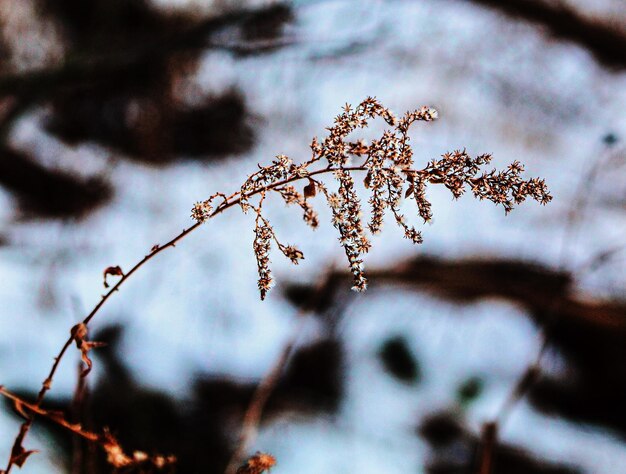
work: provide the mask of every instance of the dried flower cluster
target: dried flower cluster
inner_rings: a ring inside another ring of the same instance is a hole
[[[237,474],[260,474],[268,470],[273,467],[276,463],[276,459],[272,455],[264,453],[258,452],[251,457],[237,470]]]
[[[139,473],[144,474],[162,472],[174,472],[174,468],[176,463],[176,457],[171,455],[167,456],[159,455],[150,456],[146,453],[142,451],[134,451],[132,457],[125,454],[122,448],[114,437],[109,433],[105,431],[101,444],[107,456],[107,462],[115,468],[116,472],[133,473]]]
[[[457,199],[469,188],[475,197],[503,205],[506,213],[529,197],[545,205],[551,198],[544,181],[536,178],[525,180],[521,178],[522,166],[516,161],[503,171],[493,170],[481,173],[481,166],[491,162],[491,155],[485,154],[473,158],[464,150],[444,154],[440,159],[430,161],[424,169],[414,169],[413,151],[409,143],[409,129],[414,122],[428,122],[437,119],[437,110],[425,106],[398,119],[374,98],[368,98],[355,108],[346,105],[322,143],[314,138],[311,145],[312,157],[298,165],[285,155],[279,155],[269,166],[261,167],[246,180],[238,192],[229,197],[219,194],[227,204],[237,201],[245,213],[252,209],[256,212],[254,246],[259,276],[258,284],[262,300],[274,281],[269,267],[271,244],[273,239],[282,253],[296,263],[304,256],[297,248],[281,244],[268,221],[262,215],[262,205],[269,191],[277,192],[288,205],[297,204],[302,208],[304,221],[314,228],[318,226],[318,217],[309,200],[322,193],[332,211],[332,223],[339,233],[339,240],[346,254],[354,282],[353,290],[362,291],[368,286],[363,270],[363,255],[372,247],[365,228],[372,234],[380,233],[386,213],[391,213],[397,225],[403,229],[405,237],[415,243],[422,243],[422,234],[408,223],[400,208],[402,201],[412,199],[417,207],[417,213],[425,223],[432,218],[431,204],[426,197],[427,184],[444,184]],[[368,144],[362,140],[350,141],[347,136],[357,129],[367,127],[370,120],[380,116],[391,128]],[[369,192],[370,215],[366,226],[362,220],[362,207],[353,176],[354,171],[366,172],[362,183]],[[211,217],[219,208],[213,211],[212,202],[216,195],[206,201],[195,204],[191,216],[200,223]],[[332,190],[316,176],[331,172],[337,182],[336,192]],[[305,179],[307,183],[301,193],[291,183]],[[254,196],[260,196],[258,204],[254,205],[249,200]]]
[[[464,193],[466,183],[474,195],[481,200],[486,199],[498,204],[502,204],[506,213],[510,212],[516,204],[521,204],[528,196],[542,204],[546,204],[552,199],[547,190],[544,180],[533,178],[529,180],[523,180],[520,175],[524,170],[523,165],[516,160],[503,171],[494,170],[477,176],[480,171],[480,166],[489,163],[492,159],[491,155],[487,154],[472,158],[464,150],[444,154],[441,160],[432,160],[421,173],[431,183],[443,183],[452,193],[456,199]]]

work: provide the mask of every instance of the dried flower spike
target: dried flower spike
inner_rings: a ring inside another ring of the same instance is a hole
[[[502,171],[493,170],[481,173],[481,166],[489,163],[492,157],[488,154],[471,157],[465,150],[446,153],[439,159],[431,160],[423,169],[416,169],[408,132],[413,123],[434,121],[438,115],[436,110],[426,106],[407,113],[399,120],[375,99],[370,97],[354,108],[347,103],[322,143],[314,138],[311,144],[312,158],[298,165],[284,155],[279,155],[269,166],[261,167],[245,181],[239,191],[232,196],[245,213],[252,208],[256,211],[254,248],[259,276],[258,286],[263,300],[273,283],[269,262],[271,240],[275,241],[280,251],[295,264],[304,257],[301,251],[292,246],[282,245],[272,227],[262,214],[262,203],[270,192],[278,193],[287,205],[297,204],[302,210],[305,222],[314,228],[318,226],[318,216],[310,202],[319,194],[323,194],[332,212],[332,223],[339,233],[339,241],[344,250],[354,282],[353,289],[360,292],[366,289],[367,281],[363,269],[363,256],[372,247],[366,229],[373,235],[382,231],[385,215],[391,214],[395,222],[403,231],[405,237],[415,243],[422,243],[422,233],[409,224],[401,209],[402,200],[413,200],[417,208],[416,214],[426,223],[432,218],[431,204],[426,197],[427,185],[440,183],[450,190],[454,198],[460,198],[468,188],[477,199],[485,199],[502,205],[506,213],[529,197],[544,205],[551,200],[545,181],[535,178],[526,181],[521,178],[523,167],[517,160]],[[357,129],[367,127],[370,119],[381,117],[391,128],[384,131],[380,138],[367,143],[363,140],[348,141],[347,136]],[[369,220],[363,225],[361,203],[353,175],[356,172],[364,172],[363,184],[369,195],[367,199],[370,210]],[[195,205],[191,215],[199,222],[203,222],[217,212],[209,205],[215,195],[208,200]],[[336,182],[335,189],[330,189],[318,176],[331,173]],[[300,193],[292,183],[304,179],[308,181]],[[261,196],[256,206],[250,200],[255,196]]]

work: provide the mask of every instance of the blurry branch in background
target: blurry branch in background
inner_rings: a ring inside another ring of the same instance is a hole
[[[626,331],[626,307],[623,303],[580,298],[572,294],[573,276],[567,272],[541,265],[520,260],[489,260],[477,258],[448,259],[426,256],[422,256],[409,261],[404,261],[386,268],[373,268],[368,270],[369,279],[377,285],[388,284],[427,293],[456,304],[471,304],[483,299],[500,298],[511,302],[524,308],[537,323],[542,325],[549,321],[553,306],[559,309],[558,321],[570,321],[582,327],[596,327],[604,331]],[[347,278],[348,272],[342,271],[334,273],[334,279]]]
[[[491,474],[492,468],[493,453],[496,442],[498,425],[494,423],[485,423],[483,426],[483,431],[481,435],[481,446],[479,470],[478,469],[477,474]]]
[[[12,96],[8,96],[0,99],[0,143],[3,143],[6,139],[11,127],[10,127],[13,122],[20,114],[24,108],[21,101]]]
[[[542,372],[542,361],[549,347],[551,337],[556,331],[559,321],[566,309],[562,298],[555,298],[551,301],[547,300],[544,312],[544,320],[541,326],[541,342],[534,360],[519,377],[493,420],[484,424],[481,442],[482,448],[479,460],[479,474],[491,474],[493,462],[493,447],[498,441],[498,431],[504,427],[511,413],[517,405],[531,390],[539,382]],[[569,205],[569,211],[566,216],[557,270],[561,273],[565,273],[568,251],[577,241],[577,224],[584,221],[588,204],[593,194],[593,189],[599,176],[608,169],[613,169],[609,165],[615,157],[611,149],[612,143],[605,141],[608,146],[603,153],[588,162],[587,167],[581,174],[573,200]],[[626,307],[622,306],[618,311],[616,321],[621,332],[626,334]],[[583,272],[593,269],[594,265],[585,265],[573,278],[582,278]],[[612,255],[613,251],[609,249],[608,256]]]
[[[418,432],[428,443],[432,448],[431,460],[425,470],[430,474],[485,474],[489,473],[506,474],[583,474],[583,471],[567,462],[542,459],[530,451],[515,444],[495,443],[495,438],[497,427],[490,423],[483,428],[483,433],[476,434],[470,429],[453,412],[447,411],[429,414],[419,426]],[[472,459],[482,453],[486,454],[482,458],[488,461],[476,469],[473,468]],[[481,438],[487,441],[481,444]]]
[[[270,165],[262,166],[243,183],[240,189],[229,196],[219,192],[194,205],[191,215],[197,222],[163,245],[156,245],[128,271],[114,271],[122,276],[101,299],[83,321],[72,328],[70,335],[58,354],[25,421],[20,428],[5,473],[24,462],[22,443],[34,420],[47,393],[52,387],[53,379],[63,357],[72,343],[76,343],[88,370],[92,367],[87,352],[100,344],[88,340],[88,325],[102,307],[123,283],[160,252],[175,245],[205,222],[237,204],[244,213],[253,210],[255,215],[255,238],[253,244],[258,270],[258,286],[262,300],[273,285],[273,279],[269,264],[269,255],[272,243],[295,265],[305,256],[295,246],[281,244],[269,222],[262,214],[262,206],[267,196],[274,191],[288,205],[295,205],[301,208],[303,220],[314,229],[318,224],[318,217],[310,202],[319,193],[325,198],[333,214],[332,222],[339,234],[356,291],[364,291],[367,285],[362,258],[372,245],[365,233],[366,227],[372,235],[380,232],[386,212],[390,213],[406,238],[417,244],[422,242],[421,233],[409,224],[399,208],[403,200],[414,200],[416,213],[425,223],[432,218],[431,205],[425,196],[428,184],[442,184],[458,199],[468,189],[478,200],[488,200],[503,207],[506,213],[529,198],[546,205],[552,198],[544,181],[538,178],[522,179],[523,166],[518,162],[511,163],[504,171],[482,171],[482,166],[489,163],[493,157],[487,154],[473,158],[464,151],[447,152],[439,159],[432,159],[423,169],[415,169],[408,129],[416,122],[430,122],[438,116],[434,109],[426,107],[407,113],[399,120],[375,99],[370,96],[354,109],[347,103],[323,142],[312,139],[310,160],[297,164],[285,155],[278,155]],[[385,131],[380,139],[374,139],[368,144],[361,140],[355,142],[347,141],[347,137],[355,130],[368,127],[370,119],[381,118],[393,129]],[[366,226],[362,220],[361,199],[355,190],[354,171],[365,172],[364,187],[369,191],[370,219]],[[321,181],[320,176],[333,174],[337,192]],[[301,193],[291,184],[304,180],[308,182]],[[350,166],[351,159],[361,160],[360,165]]]
[[[587,260],[580,264],[576,271],[577,274],[591,273],[595,271],[612,260],[617,256],[624,253],[626,249],[626,243],[620,243],[611,248],[599,252]]]
[[[35,119],[44,131],[67,145],[94,144],[104,147],[108,162],[119,159],[143,162],[152,165],[166,165],[178,161],[208,161],[247,152],[254,144],[253,117],[249,112],[243,95],[233,86],[209,93],[200,91],[195,83],[198,64],[204,51],[228,50],[236,57],[269,53],[284,45],[280,42],[285,25],[292,21],[292,8],[284,4],[237,10],[208,17],[191,8],[181,12],[157,8],[146,0],[96,0],[76,3],[71,0],[34,0],[22,3],[18,0],[8,0],[8,7],[0,12],[0,22],[7,25],[0,35],[0,49],[6,49],[6,58],[0,54],[0,184],[12,195],[20,217],[53,219],[82,218],[111,200],[116,189],[107,172],[101,171],[103,162],[90,153],[79,157],[53,149],[44,151],[35,147],[17,149],[11,135],[16,121],[35,108]],[[29,44],[33,32],[46,29],[60,32],[38,46],[50,66],[33,69],[28,62],[29,56],[20,54],[20,43]],[[82,161],[95,160],[96,168]],[[24,31],[24,40],[15,32]],[[64,166],[73,161],[71,171]],[[44,158],[54,156],[52,163]]]
[[[37,161],[30,159],[26,153],[2,147],[0,143],[0,184],[15,195],[20,211],[26,215],[37,215],[51,218],[71,215],[77,217],[85,215],[88,211],[105,202],[110,198],[113,192],[111,185],[101,177],[93,176],[84,178],[56,169],[50,169]]]
[[[622,70],[626,67],[626,26],[617,24],[612,24],[608,19],[595,19],[581,14],[571,6],[562,1],[536,0],[464,0],[494,9],[514,18],[525,20],[543,27],[553,37],[570,41],[587,50],[594,56],[599,63],[611,69]]]
[[[264,408],[269,398],[276,386],[294,350],[298,338],[306,321],[305,315],[301,313],[298,316],[299,320],[292,335],[283,348],[279,357],[268,373],[263,378],[257,387],[253,395],[249,405],[244,415],[241,430],[236,449],[233,453],[230,461],[225,471],[225,474],[236,474],[249,448],[254,442],[257,435],[259,425]]]
[[[77,368],[77,381],[71,405],[70,416],[71,423],[79,423],[83,417],[85,410],[85,402],[88,395],[87,378],[82,376],[83,369],[82,365],[79,361]],[[81,474],[83,463],[85,463],[85,453],[84,446],[79,437],[73,437],[72,442],[72,453],[71,474]],[[87,453],[90,455],[93,453]]]
[[[265,406],[286,368],[300,336],[311,312],[316,302],[328,292],[328,288],[334,281],[332,267],[327,272],[323,273],[319,282],[308,296],[306,303],[298,312],[297,317],[298,321],[292,335],[285,345],[274,365],[261,381],[255,391],[244,415],[238,443],[224,474],[235,474],[250,446],[254,443]]]
[[[455,304],[467,305],[496,298],[509,302],[522,309],[542,331],[538,353],[511,388],[511,392],[499,409],[496,417],[484,425],[481,439],[470,445],[476,448],[478,457],[473,473],[505,472],[503,464],[508,448],[498,440],[498,432],[502,431],[510,413],[525,396],[529,396],[529,402],[539,410],[577,422],[596,424],[611,429],[619,436],[626,438],[626,367],[623,363],[626,358],[626,304],[622,301],[600,301],[590,297],[584,298],[574,292],[574,279],[584,275],[520,260],[467,258],[450,259],[425,256],[379,268],[368,269],[368,277],[376,287],[387,284],[397,288],[422,292]],[[541,360],[556,351],[567,364],[566,374],[550,374],[542,370]],[[311,291],[299,285],[287,289],[286,293],[292,301]],[[349,272],[342,271],[334,273],[335,285],[349,278]]]

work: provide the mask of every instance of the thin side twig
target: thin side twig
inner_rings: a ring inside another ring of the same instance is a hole
[[[63,412],[43,409],[36,404],[27,401],[0,386],[0,394],[14,403],[15,410],[21,415],[32,420],[32,414],[36,414],[44,417],[75,435],[100,446],[107,456],[107,461],[116,469],[148,465],[160,467],[173,465],[177,459],[173,456],[155,455],[151,457],[141,451],[136,451],[130,456],[126,454],[114,436],[106,428],[102,433],[98,433],[83,429],[80,423],[73,423],[67,420]],[[28,457],[36,451],[27,451],[20,447],[26,432],[23,424],[12,452],[18,459],[12,463],[21,467]]]
[[[333,271],[335,264],[331,266],[319,280],[308,299],[308,304],[298,311],[296,317],[300,320],[292,334],[273,366],[263,378],[257,387],[243,418],[240,434],[237,445],[225,470],[225,474],[236,474],[237,470],[244,460],[250,447],[254,442],[258,433],[258,429],[264,408],[269,398],[274,391],[293,353],[296,344],[302,332],[307,320],[307,316],[312,312],[309,308],[327,287],[333,277]]]
[[[300,320],[289,340],[281,352],[277,360],[258,385],[255,391],[244,415],[240,435],[238,440],[237,447],[233,453],[224,474],[236,474],[238,468],[246,458],[246,454],[250,446],[254,443],[258,433],[258,429],[265,405],[273,392],[284,371],[291,356],[306,321],[303,314],[299,314]]]

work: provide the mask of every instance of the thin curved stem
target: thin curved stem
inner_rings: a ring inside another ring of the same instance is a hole
[[[90,322],[109,299],[127,280],[149,261],[166,249],[173,247],[180,241],[201,226],[204,222],[196,222],[164,244],[156,246],[130,269],[122,277],[108,292],[103,295],[101,299],[84,319],[82,323],[87,326]],[[31,405],[37,409],[32,409],[30,415],[22,424],[14,445],[14,449],[21,444],[32,425],[35,417],[47,393],[51,389],[53,380],[61,361],[74,340],[72,335],[66,341],[55,358],[49,374],[43,382],[35,403]],[[330,167],[310,172],[307,176],[293,176],[245,194],[246,199],[290,183],[313,176],[329,173],[338,169]],[[223,202],[210,214],[209,219],[240,203],[242,199],[241,192],[237,192]],[[346,171],[367,171],[366,166],[355,166],[342,168]],[[14,464],[13,456],[11,455],[4,473],[9,474]],[[416,172],[413,170],[402,170],[406,172]]]

